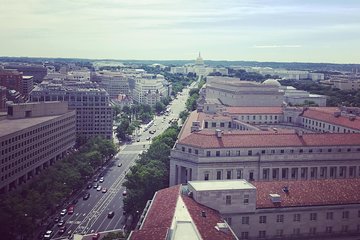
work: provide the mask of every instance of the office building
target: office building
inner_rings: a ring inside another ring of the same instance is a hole
[[[30,102],[64,101],[68,102],[69,108],[76,110],[76,130],[77,136],[87,138],[100,135],[107,139],[112,139],[112,123],[113,115],[109,100],[109,96],[105,89],[101,88],[95,83],[83,81],[54,81],[44,81],[33,89],[30,95]]]
[[[31,103],[17,104],[9,103],[7,106],[7,116],[0,119],[0,144],[1,148],[0,157],[0,192],[4,193],[26,182],[37,175],[43,170],[56,161],[62,158],[67,151],[74,146],[75,142],[76,118],[75,111],[68,110],[67,102],[40,102],[38,103]]]
[[[135,89],[134,89],[132,94],[133,98],[134,101],[140,104],[147,104],[151,106],[153,106],[163,98],[168,96],[172,93],[168,91],[171,91],[170,83],[167,82],[162,75],[158,75],[154,78],[152,78],[153,75],[149,77],[145,76],[147,75],[142,75],[141,78],[136,79],[135,85]]]
[[[96,72],[96,76],[95,77],[100,86],[106,90],[110,96],[110,98],[115,99],[121,94],[130,95],[130,87],[128,79],[125,74],[119,72],[103,71],[99,71],[101,72]]]

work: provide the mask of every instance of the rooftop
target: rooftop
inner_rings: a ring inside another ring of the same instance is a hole
[[[181,144],[202,148],[225,148],[248,147],[294,147],[331,146],[356,146],[360,145],[360,133],[305,133],[301,136],[294,132],[280,131],[276,132],[262,131],[244,131],[224,132],[220,138],[216,136],[215,131],[207,130],[203,130],[199,132],[194,132],[183,138],[178,141]]]
[[[250,183],[243,179],[239,179],[237,180],[221,180],[201,181],[189,181],[188,184],[192,186],[196,191],[209,191],[226,190],[230,190],[251,189],[255,189],[255,187]]]
[[[360,204],[360,178],[355,178],[353,179],[331,179],[317,180],[295,181],[274,181],[270,182],[260,181],[251,183],[257,188],[257,193],[256,208],[262,208],[287,207],[315,206],[326,205],[353,204]],[[270,199],[269,194],[279,194],[282,202],[274,204]],[[282,190],[284,186],[288,187],[289,192],[287,194]]]
[[[230,113],[231,114],[282,114],[283,112],[283,111],[282,107],[226,107],[226,112]]]

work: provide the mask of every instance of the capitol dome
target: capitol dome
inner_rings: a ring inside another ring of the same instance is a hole
[[[282,85],[277,81],[279,80],[272,79],[269,79],[265,80],[262,84],[266,85],[270,85],[279,87]]]

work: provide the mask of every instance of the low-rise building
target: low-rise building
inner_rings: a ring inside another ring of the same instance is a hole
[[[57,160],[61,159],[68,150],[74,146],[76,137],[75,131],[76,129],[76,118],[75,111],[68,110],[67,102],[42,102],[40,103],[31,103],[15,104],[9,103],[7,106],[7,116],[0,119],[0,192],[6,192],[26,182],[37,175]]]

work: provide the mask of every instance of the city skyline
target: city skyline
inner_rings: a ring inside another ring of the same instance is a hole
[[[262,1],[199,1],[195,2],[154,0],[150,1],[115,1],[111,0],[71,1],[66,0],[50,2],[42,0],[16,1],[2,2],[0,13],[0,26],[5,34],[1,39],[0,52],[2,56],[59,57],[101,59],[143,59],[162,60],[193,59],[200,49],[205,60],[238,60],[253,61],[360,63],[360,57],[356,51],[360,37],[360,3],[355,1],[338,2],[334,1],[286,1],[282,0]]]

